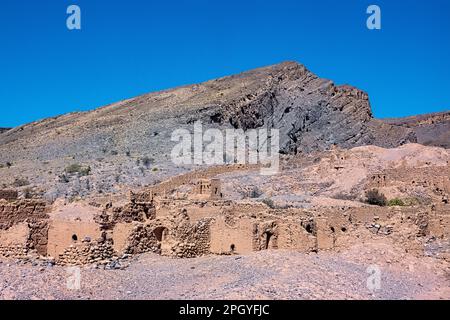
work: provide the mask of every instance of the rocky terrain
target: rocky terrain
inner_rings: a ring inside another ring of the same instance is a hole
[[[304,208],[309,208],[317,206],[357,206],[364,202],[366,184],[371,176],[387,170],[395,170],[403,166],[410,169],[410,175],[411,179],[417,178],[414,173],[420,167],[435,166],[441,168],[450,163],[450,152],[446,149],[435,147],[428,147],[418,144],[409,144],[396,148],[388,149],[372,146],[366,146],[354,148],[347,150],[336,150],[325,152],[315,152],[301,156],[283,156],[282,161],[282,173],[274,176],[261,176],[257,170],[237,173],[225,173],[220,176],[223,182],[223,192],[227,198],[238,200],[245,199],[252,192],[252,198],[260,200],[270,198],[277,206],[292,206]],[[420,185],[404,187],[399,181],[399,186],[379,188],[388,198],[414,199],[422,203],[441,202],[442,195],[433,188],[425,188]]]
[[[449,269],[442,269],[430,258],[414,258],[397,249],[382,243],[373,243],[362,247],[356,246],[347,251],[338,253],[302,254],[289,251],[267,251],[244,256],[212,256],[186,260],[172,259],[151,254],[145,254],[133,260],[130,267],[124,270],[106,270],[89,267],[81,268],[81,290],[69,290],[67,287],[68,269],[56,266],[35,267],[11,261],[0,263],[0,299],[126,299],[244,299],[248,300],[271,299],[406,299],[450,299]],[[367,285],[369,275],[367,268],[376,264],[381,270],[381,281],[379,290],[370,290]]]
[[[421,144],[446,148],[450,148],[450,112],[444,112],[440,113],[436,113],[396,119],[386,119],[385,122],[392,125],[401,126],[412,129],[417,137],[417,142]]]
[[[51,201],[61,196],[69,198],[101,193],[120,192],[125,188],[151,184],[189,169],[175,166],[170,162],[170,153],[175,143],[170,140],[174,130],[184,128],[192,131],[194,121],[201,120],[206,128],[236,128],[247,129],[263,127],[280,129],[281,151],[286,154],[295,154],[327,149],[333,145],[345,148],[366,145],[393,147],[418,140],[413,129],[399,125],[393,125],[373,118],[367,94],[351,86],[336,86],[332,81],[321,79],[301,65],[293,62],[287,62],[278,65],[262,68],[236,75],[189,86],[148,94],[94,110],[90,112],[68,114],[63,116],[46,119],[6,131],[0,135],[0,176],[2,185],[29,189]],[[75,165],[78,170],[66,170]]]
[[[256,299],[450,299],[450,244],[447,238],[420,234],[420,227],[403,223],[410,218],[399,213],[382,227],[371,224],[345,231],[339,241],[339,246],[331,250],[307,253],[291,250],[266,250],[243,255],[210,255],[189,259],[179,259],[147,253],[126,258],[113,264],[102,265],[91,263],[81,267],[81,288],[77,290],[67,289],[68,268],[44,260],[0,260],[0,299]],[[422,210],[418,203],[441,203],[441,195],[433,186],[433,175],[429,176],[430,183],[420,185],[410,184],[410,176],[420,180],[418,169],[439,168],[448,172],[450,155],[446,149],[415,144],[408,144],[397,148],[389,149],[371,146],[315,152],[305,155],[283,156],[281,174],[264,178],[254,169],[220,173],[225,198],[237,201],[247,200],[254,204],[270,199],[270,206],[281,208],[301,207],[324,212],[329,209],[364,206],[364,190],[373,174],[406,168],[408,186],[399,176],[394,184],[379,188],[389,199],[415,199],[417,203],[404,204],[405,208]],[[64,216],[77,216],[83,211],[87,217],[90,210],[100,210],[83,201],[66,205],[62,199],[53,205],[53,212],[61,211]],[[374,266],[381,270],[380,289],[372,290],[367,284],[370,275],[367,269]]]
[[[379,120],[373,117],[367,94],[351,86],[339,86],[316,76],[300,64],[288,62],[208,82],[149,94],[83,113],[75,113],[48,119],[0,132],[0,299],[450,299],[450,202],[450,153],[448,149],[450,116],[449,112],[398,119]],[[191,130],[199,119],[205,128],[235,129],[275,128],[280,130],[280,173],[270,176],[260,175],[260,166],[177,166],[170,160],[172,131],[182,128]],[[69,264],[81,267],[81,289],[73,290],[67,286]],[[369,269],[374,266],[381,271],[380,288],[368,287]]]

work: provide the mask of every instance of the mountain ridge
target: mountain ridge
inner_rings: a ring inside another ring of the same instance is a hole
[[[29,181],[31,185],[41,185],[44,192],[50,193],[51,197],[60,196],[86,195],[92,192],[113,192],[126,188],[152,184],[164,178],[191,169],[177,166],[170,161],[170,155],[175,143],[170,140],[175,129],[186,129],[192,132],[194,122],[202,121],[204,128],[231,129],[243,129],[274,128],[280,131],[280,152],[284,154],[298,154],[326,150],[336,146],[345,149],[367,145],[391,148],[405,144],[417,142],[417,135],[413,128],[374,118],[367,93],[349,85],[335,85],[332,81],[320,78],[302,65],[295,62],[285,62],[276,65],[255,69],[235,75],[146,94],[102,107],[91,111],[72,113],[45,119],[9,130],[0,135],[0,164],[14,164],[0,170],[0,176],[5,186],[13,185],[18,177]],[[66,167],[73,164],[80,164],[93,170],[89,177],[79,177],[68,182],[65,173]]]

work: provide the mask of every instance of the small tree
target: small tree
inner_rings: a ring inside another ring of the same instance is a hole
[[[389,199],[388,206],[404,206],[406,205],[404,201],[398,198],[395,198],[390,200]]]
[[[248,193],[248,197],[251,198],[258,198],[263,195],[263,193],[258,187],[254,186],[253,187]]]
[[[273,200],[269,198],[266,198],[261,201],[269,207],[269,208],[274,209],[275,209],[275,205]]]
[[[92,167],[88,166],[85,167],[78,164],[72,164],[65,169],[65,172],[70,175],[74,174],[78,174],[80,176],[86,176],[90,174],[91,172],[91,168]]]
[[[370,205],[386,206],[387,202],[387,200],[384,194],[380,193],[377,189],[373,189],[366,192],[367,203],[372,204]]]

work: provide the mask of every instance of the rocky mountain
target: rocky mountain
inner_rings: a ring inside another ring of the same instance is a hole
[[[170,153],[175,143],[170,140],[174,130],[184,128],[192,131],[194,121],[201,120],[206,128],[240,128],[244,130],[263,127],[276,128],[280,130],[281,153],[293,154],[327,149],[334,145],[344,148],[366,145],[373,145],[390,148],[417,141],[418,131],[411,126],[393,122],[374,119],[367,94],[351,86],[337,86],[332,81],[321,79],[298,63],[288,62],[198,84],[152,93],[126,100],[88,112],[69,114],[40,121],[9,130],[0,135],[0,180],[5,185],[24,185],[16,181],[27,182],[32,186],[41,186],[43,192],[52,197],[85,195],[94,192],[113,192],[130,187],[149,184],[187,169],[175,166],[170,159]],[[66,167],[71,166],[78,173],[74,178]]]
[[[442,112],[440,113],[435,113],[396,119],[386,119],[385,122],[392,125],[401,126],[407,128],[412,129],[417,137],[418,143],[426,145],[446,148],[450,148],[450,112]]]
[[[2,134],[2,133],[7,131],[11,129],[8,128],[0,128],[0,134]]]

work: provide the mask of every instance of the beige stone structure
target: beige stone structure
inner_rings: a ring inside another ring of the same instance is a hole
[[[352,242],[354,233],[367,232],[376,236],[396,235],[398,241],[404,241],[405,246],[420,252],[408,239],[412,236],[417,238],[431,236],[440,239],[448,239],[450,235],[450,205],[439,201],[432,205],[419,205],[410,207],[342,206],[313,207],[309,209],[293,208],[277,208],[252,200],[233,201],[224,199],[220,180],[211,176],[207,174],[197,174],[189,173],[140,192],[130,192],[128,202],[120,207],[108,202],[105,206],[92,206],[80,204],[68,204],[52,208],[43,202],[27,200],[0,200],[0,256],[24,258],[31,253],[55,258],[56,262],[65,265],[73,265],[93,263],[106,263],[125,254],[137,254],[145,252],[152,252],[172,257],[187,258],[211,254],[247,254],[256,251],[282,249],[301,251],[306,253],[343,248]],[[448,193],[448,171],[433,176],[427,166],[417,170],[415,181],[410,181],[410,173],[402,168],[377,174],[369,179],[367,188],[384,188],[400,184],[419,184],[441,194]],[[178,188],[186,186],[188,191],[180,193]],[[214,173],[220,173],[222,169],[209,169]],[[402,229],[409,230],[407,235],[402,234]]]
[[[47,254],[48,234],[48,215],[49,209],[45,203],[40,201],[24,200],[8,201],[4,200],[0,200],[0,256],[14,257],[23,258],[32,252],[43,255]]]
[[[425,165],[413,168],[404,166],[396,169],[389,169],[371,176],[368,183],[368,188],[375,188],[398,187],[405,191],[417,188],[421,188],[429,190],[433,194],[439,197],[448,199],[448,195],[450,195],[450,165],[438,167]]]

